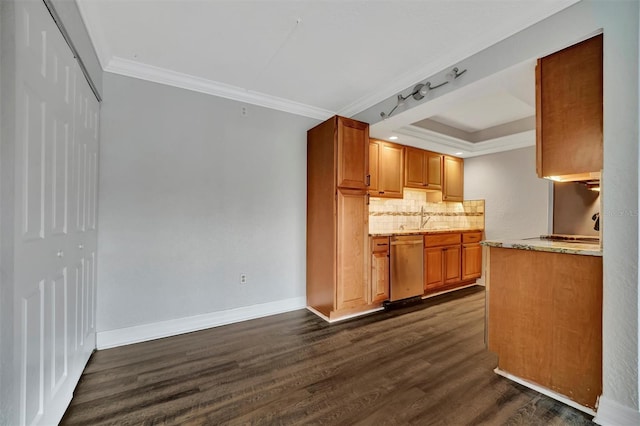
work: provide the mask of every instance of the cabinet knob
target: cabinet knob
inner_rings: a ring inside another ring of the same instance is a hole
[[[84,245],[83,244],[79,244],[78,247],[78,249],[83,249],[84,247]]]
[[[60,250],[56,253],[57,257],[61,258],[65,255],[64,254],[63,250]]]

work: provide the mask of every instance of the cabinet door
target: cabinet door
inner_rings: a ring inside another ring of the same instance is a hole
[[[368,189],[370,194],[373,196],[378,196],[379,180],[379,156],[380,146],[378,142],[373,141],[369,143],[369,185]]]
[[[424,151],[416,148],[406,147],[405,150],[405,175],[404,186],[415,188],[425,188],[425,172]]]
[[[367,275],[366,267],[369,254],[367,222],[368,210],[366,203],[366,195],[365,191],[339,190],[337,194],[337,271],[336,294],[336,309],[340,310],[366,305],[367,299]]]
[[[437,289],[442,286],[444,281],[443,268],[443,252],[442,247],[434,247],[432,248],[425,248],[424,253],[424,287],[425,291]]]
[[[455,157],[444,156],[443,163],[444,167],[443,180],[443,201],[463,201],[463,159]]]
[[[338,157],[337,186],[342,188],[361,189],[367,189],[368,178],[369,130],[368,124],[342,117],[337,117],[338,143]]]
[[[467,280],[481,277],[482,272],[482,247],[478,244],[464,244],[462,250],[462,280]]]
[[[431,152],[425,152],[425,160],[427,169],[426,176],[426,184],[429,189],[442,189],[442,161],[443,155]]]
[[[381,302],[385,300],[389,299],[389,261],[388,252],[374,252],[372,255],[371,294],[371,303]]]
[[[403,163],[404,156],[403,147],[395,144],[387,143],[379,143],[378,178],[378,192],[381,196],[393,198],[403,198]]]
[[[461,245],[456,245],[454,246],[448,246],[443,249],[443,264],[444,284],[452,284],[461,281]]]
[[[599,35],[540,59],[536,71],[536,100],[537,172],[539,177],[566,175],[594,172],[599,172],[603,166],[603,36]]]

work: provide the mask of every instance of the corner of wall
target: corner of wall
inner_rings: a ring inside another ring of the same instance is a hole
[[[622,405],[604,396],[600,396],[597,413],[593,420],[597,424],[605,426],[617,426],[636,425],[640,424],[640,412],[628,407]]]

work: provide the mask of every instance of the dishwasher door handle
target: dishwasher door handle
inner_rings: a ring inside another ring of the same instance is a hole
[[[399,245],[416,245],[421,244],[424,242],[421,240],[415,240],[413,241],[392,241],[391,244],[392,246]]]

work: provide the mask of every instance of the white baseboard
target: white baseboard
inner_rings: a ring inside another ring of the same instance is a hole
[[[640,412],[626,406],[620,404],[604,396],[600,396],[597,414],[593,420],[597,424],[607,426],[617,426],[640,425]]]
[[[597,414],[590,408],[584,406],[558,393],[537,384],[513,375],[498,368],[494,368],[494,372],[499,375],[536,391],[540,393],[556,400],[581,411],[593,416]]]
[[[306,297],[297,297],[288,299],[204,314],[119,329],[97,332],[97,349],[105,349],[167,337],[205,329],[291,311],[306,308]]]

